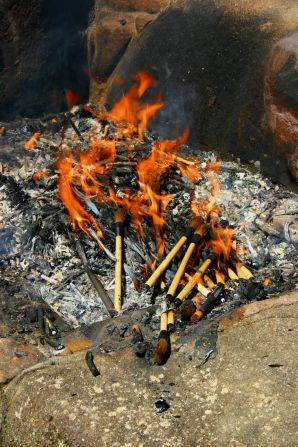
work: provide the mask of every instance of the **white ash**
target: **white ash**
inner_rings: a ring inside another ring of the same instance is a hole
[[[35,150],[28,152],[22,146],[32,135],[33,130],[28,123],[20,125],[12,125],[1,138],[2,172],[0,188],[0,246],[1,262],[4,276],[15,275],[30,282],[43,299],[73,327],[100,321],[108,316],[86,273],[70,239],[71,228],[67,214],[57,195],[55,160],[61,140],[61,133],[45,128],[37,142]],[[235,226],[243,225],[237,234],[238,246],[246,249],[248,255],[242,259],[253,271],[257,279],[261,281],[267,277],[272,276],[269,295],[297,287],[297,248],[294,240],[287,240],[284,233],[276,230],[272,222],[274,216],[283,213],[290,215],[293,222],[297,222],[298,199],[296,194],[279,185],[274,184],[259,172],[253,172],[238,162],[222,161],[218,176],[221,188],[215,204],[222,210],[221,219]],[[162,188],[175,196],[167,209],[167,249],[171,248],[190,220],[189,201],[193,186],[175,168]],[[126,262],[141,284],[137,288],[128,275],[124,275],[124,310],[133,307],[150,305],[150,295],[142,290],[144,255],[155,248],[155,243],[149,228],[145,225],[147,243],[143,243],[135,228],[127,228],[127,237],[138,244],[138,248],[143,251],[140,256],[126,244]],[[80,239],[91,267],[98,275],[108,293],[113,297],[114,277],[114,264],[96,245],[94,241],[81,234]],[[104,243],[113,254],[114,241],[111,212],[105,205],[97,205],[100,215],[99,220],[103,225],[106,237]],[[211,184],[203,173],[203,178],[197,181],[195,188],[195,198],[203,201],[211,190]],[[94,125],[94,119],[76,116],[75,122],[86,142],[91,129]],[[143,153],[148,153],[152,137],[147,134],[147,141],[140,145],[136,140],[132,145],[137,161]],[[217,154],[193,150],[204,166]],[[69,126],[65,133],[65,141],[72,146],[72,139],[76,132]],[[31,178],[36,171],[46,171],[48,175],[35,182]],[[184,145],[180,156],[186,156],[191,150]],[[169,282],[174,273],[170,269],[166,277]],[[159,294],[156,302],[162,302],[164,295]],[[87,144],[82,140],[78,145],[83,149]],[[11,185],[6,182],[10,176],[15,184]],[[131,176],[127,175],[128,184],[133,184]],[[98,126],[99,133],[105,126]],[[124,177],[115,175],[119,181]],[[23,198],[20,203],[19,197],[23,193]],[[16,198],[12,192],[16,188]]]

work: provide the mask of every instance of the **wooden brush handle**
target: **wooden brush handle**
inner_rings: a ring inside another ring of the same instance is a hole
[[[115,264],[115,280],[114,301],[114,306],[116,311],[120,313],[122,306],[122,236],[117,234],[116,239],[116,244],[115,255],[116,259]]]
[[[196,246],[196,244],[192,242],[189,246],[182,260],[176,273],[174,277],[167,293],[169,295],[170,295],[174,296],[182,276],[187,266],[189,260]]]
[[[182,236],[175,246],[173,247],[166,257],[157,268],[150,277],[145,284],[149,287],[151,288],[156,282],[161,275],[166,269],[169,265],[173,259],[187,240],[187,236]]]
[[[195,274],[185,287],[180,292],[177,297],[181,301],[185,299],[186,297],[192,290],[196,285],[198,281],[206,271],[209,267],[212,261],[211,259],[206,259],[201,265]]]
[[[163,312],[160,317],[160,332],[165,331],[167,331],[168,317],[168,316],[167,312]]]
[[[168,312],[167,320],[167,324],[170,325],[170,324],[173,325],[175,324],[175,311],[172,309],[171,308]]]
[[[215,284],[208,275],[204,275],[204,281],[207,285],[209,289],[213,289],[211,288],[215,287]]]
[[[248,280],[252,278],[253,278],[253,274],[251,272],[247,267],[240,263],[236,263],[236,271],[239,278]]]

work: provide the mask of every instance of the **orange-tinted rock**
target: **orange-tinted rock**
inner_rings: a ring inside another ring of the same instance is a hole
[[[265,91],[264,95],[265,109],[265,126],[272,134],[274,140],[280,150],[285,153],[288,161],[289,168],[294,178],[298,179],[298,32],[281,40],[272,48],[265,81]]]
[[[87,32],[88,56],[88,62],[90,75],[91,99],[96,102],[104,95],[107,80],[124,54],[129,44],[142,30],[145,26],[156,18],[157,14],[142,11],[141,6],[139,11],[135,11],[132,7],[125,10],[119,10],[103,8],[97,8],[95,17]],[[137,7],[137,2],[132,3]],[[115,3],[114,8],[119,6]]]
[[[45,358],[35,346],[24,343],[20,343],[15,341],[12,337],[8,338],[0,338],[0,384],[6,382],[11,379],[23,370],[40,362],[45,359]]]
[[[168,6],[170,2],[170,0],[109,0],[110,5],[111,5],[120,9],[140,11],[145,11],[153,13],[157,13],[161,10]]]
[[[296,36],[298,19],[298,3],[290,0],[242,0],[238,1],[214,0],[195,1],[191,0],[176,0],[132,41],[112,76],[108,87],[106,104],[108,108],[121,96],[128,85],[113,85],[113,78],[130,79],[131,74],[143,70],[150,72],[158,81],[156,88],[152,93],[161,92],[165,106],[149,125],[150,131],[164,138],[173,138],[190,126],[190,143],[212,149],[219,149],[223,153],[232,152],[244,161],[258,160],[263,171],[276,181],[293,186],[292,177],[297,177],[297,123],[298,105],[296,100],[297,88],[296,54],[298,45]],[[285,46],[283,60],[279,60],[280,47]],[[265,79],[269,95],[265,100]],[[265,125],[264,113],[270,125]],[[285,48],[291,41],[291,48]]]

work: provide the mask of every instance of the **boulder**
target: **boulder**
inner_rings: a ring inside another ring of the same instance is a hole
[[[2,94],[0,100],[0,120],[10,120],[19,116],[34,117],[64,111],[74,103],[70,104],[69,97],[76,103],[88,101],[90,84],[99,91],[105,86],[106,79],[112,72],[119,61],[132,37],[138,34],[144,26],[154,19],[162,8],[166,6],[170,0],[152,0],[148,1],[130,0],[101,0],[97,1],[91,0],[82,1],[78,0],[51,1],[39,0],[29,1],[5,0],[0,3],[0,88]]]
[[[84,34],[89,22],[89,14],[93,5],[93,0],[85,0],[83,8],[80,0],[67,0],[63,2],[55,0],[48,2],[41,0],[25,0],[21,2],[14,0],[6,0],[0,4],[0,87],[1,91],[0,108],[0,120],[14,119],[18,115],[30,117],[40,116],[46,113],[54,113],[68,109],[65,94],[67,90],[72,90],[81,101],[86,101],[88,97],[89,85],[87,62],[87,47]]]
[[[152,96],[161,91],[165,105],[151,124],[151,129],[162,137],[174,137],[189,125],[191,142],[207,149],[219,149],[222,153],[231,152],[244,160],[258,160],[265,172],[278,181],[289,184],[297,175],[297,71],[296,55],[297,49],[298,3],[288,0],[247,0],[236,1],[210,0],[178,0],[172,4],[141,32],[138,38],[131,41],[125,53],[110,79],[106,99],[108,107],[120,97],[130,84],[132,75],[141,70],[147,70],[157,79],[156,88],[152,90]],[[120,79],[126,80],[123,84],[112,81]]]
[[[130,42],[138,36],[142,29],[156,18],[161,9],[165,8],[169,4],[169,0],[153,0],[149,1],[131,0],[109,0],[108,2],[102,1],[97,2],[94,13],[94,18],[87,30],[88,60],[90,79],[90,99],[95,102],[101,100],[106,88],[106,83],[109,77],[125,53]]]
[[[296,445],[297,433],[297,390],[296,384],[297,357],[296,353],[298,297],[297,291],[280,297],[243,306],[221,322],[219,326],[216,356],[203,365],[197,355],[202,343],[201,323],[191,327],[188,335],[173,338],[172,355],[165,366],[149,366],[144,359],[137,358],[129,348],[119,353],[97,354],[93,358],[100,372],[99,376],[93,377],[85,364],[83,352],[59,358],[53,358],[25,371],[6,386],[0,400],[0,422],[2,413],[2,447],[41,446],[95,447],[99,446],[142,446],[146,447],[175,446],[241,447],[272,446],[287,447]],[[161,397],[170,405],[166,412],[157,413],[154,404]]]

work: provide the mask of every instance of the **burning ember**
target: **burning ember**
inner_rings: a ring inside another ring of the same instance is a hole
[[[287,231],[286,242],[266,227],[271,218],[266,213],[270,191],[281,209],[294,207],[296,195],[282,191],[278,203],[276,187],[258,173],[253,175],[241,166],[226,162],[220,163],[214,155],[196,151],[197,156],[190,155],[191,149],[187,147],[188,128],[174,140],[155,140],[147,130],[148,124],[163,106],[162,95],[157,95],[154,101],[146,99],[155,82],[150,74],[142,72],[135,76],[131,87],[109,112],[99,111],[95,106],[86,105],[50,120],[43,131],[27,130],[26,156],[30,157],[24,168],[18,169],[15,176],[2,175],[6,219],[1,238],[9,241],[10,250],[4,253],[3,268],[11,265],[23,272],[26,279],[39,286],[39,292],[46,301],[73,326],[100,320],[105,315],[113,316],[123,309],[161,304],[155,323],[155,331],[159,333],[153,356],[155,363],[164,364],[170,353],[171,334],[177,327],[196,322],[210,314],[223,313],[246,301],[263,298],[267,295],[290,287],[295,268],[295,249]],[[92,357],[89,353],[86,358],[92,374],[97,374],[92,365]],[[74,94],[67,95],[70,106],[76,98]],[[44,124],[40,121],[36,125],[40,130]],[[9,130],[3,138],[10,138]],[[257,220],[264,215],[264,222]],[[18,184],[23,185],[20,193]]]

